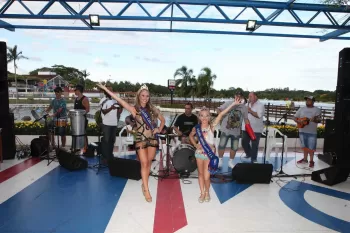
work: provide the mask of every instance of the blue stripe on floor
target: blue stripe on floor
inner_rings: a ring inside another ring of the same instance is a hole
[[[350,232],[350,222],[345,221],[341,219],[336,218],[327,214],[316,209],[306,202],[304,196],[306,191],[311,191],[320,193],[326,195],[350,201],[350,193],[341,192],[336,190],[331,189],[309,184],[304,183],[296,181],[292,181],[287,184],[279,191],[279,195],[282,201],[291,209],[300,215],[309,220],[316,223],[333,230],[339,232]]]
[[[102,233],[104,232],[126,184],[127,179],[110,176],[108,169],[102,169],[97,175],[95,170],[89,169],[78,171],[70,172],[64,168],[59,166],[5,202],[0,205],[0,232],[5,233],[14,232],[18,233],[31,232],[49,233],[53,232],[58,233]]]
[[[212,186],[221,204],[223,204],[224,203],[245,190],[251,186],[253,184],[237,184],[234,180],[233,182],[225,183],[213,183],[212,181]],[[232,172],[232,169],[228,168],[228,164],[229,158],[224,156],[223,161],[223,168],[220,172],[227,175],[227,176],[231,176]],[[279,170],[281,165],[281,157],[270,157],[269,164],[270,162],[273,166],[274,171],[275,170]],[[241,163],[249,163],[249,160],[242,159],[238,157],[237,156],[234,160],[234,164]],[[289,157],[288,158],[284,158],[284,164],[287,163],[293,159],[295,158]],[[258,161],[259,163],[263,163],[263,158],[259,156]]]

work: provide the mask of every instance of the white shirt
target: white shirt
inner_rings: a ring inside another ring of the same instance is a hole
[[[112,110],[106,114],[103,114],[101,111],[102,122],[104,125],[111,126],[117,126],[118,124],[117,113],[117,109],[114,109]],[[112,100],[108,100],[104,103],[105,98],[102,98],[99,104],[102,108],[103,109],[109,109],[112,105],[117,104],[117,101],[113,99]],[[103,103],[103,106],[101,106],[102,104]]]
[[[263,119],[265,111],[265,107],[263,103],[262,104],[259,100],[253,104],[253,107],[250,102],[246,105],[251,108],[252,111],[256,112],[259,118],[257,118],[250,113],[248,113],[248,118],[250,122],[250,124],[252,128],[255,133],[262,133],[264,128]],[[242,130],[246,131],[245,130],[245,121],[243,121],[242,124]]]

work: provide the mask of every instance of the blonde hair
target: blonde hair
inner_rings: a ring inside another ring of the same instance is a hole
[[[151,103],[151,98],[150,93],[148,88],[144,83],[137,92],[136,94],[135,101],[135,107],[138,112],[141,106],[140,99],[140,95],[142,92],[143,91],[147,91],[149,94],[149,99],[147,103],[146,102],[146,107],[145,107],[147,110],[151,115],[152,119],[156,118],[157,117],[157,113],[154,111],[154,107]]]

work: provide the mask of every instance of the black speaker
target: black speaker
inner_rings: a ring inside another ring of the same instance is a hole
[[[1,114],[0,117],[0,124],[2,140],[2,152],[3,158],[4,160],[13,159],[15,158],[16,150],[15,138],[14,129],[14,113],[10,113],[5,115]]]
[[[125,178],[135,180],[140,180],[141,178],[141,165],[139,161],[130,159],[118,158],[113,158],[108,161],[108,166],[110,175],[113,176]]]
[[[31,156],[34,157],[40,157],[46,155],[47,155],[48,151],[49,143],[49,141],[47,137],[39,137],[41,138],[36,138],[31,141],[30,150],[31,148]]]
[[[58,160],[59,160],[59,164],[63,167],[71,171],[82,170],[87,168],[88,166],[88,162],[84,159],[81,157],[70,153],[62,149],[58,149],[56,152]]]
[[[5,115],[9,114],[9,99],[8,88],[7,69],[7,47],[5,42],[0,42],[0,103],[1,115]]]
[[[350,48],[345,48],[339,52],[338,72],[338,75],[337,86],[350,86],[350,75],[349,77],[350,71]]]
[[[349,165],[347,166],[342,166],[339,165],[331,167],[312,172],[312,174],[311,178],[313,181],[328,185],[328,186],[332,186],[339,183],[346,181],[348,178],[350,173],[350,169]]]
[[[350,48],[345,48],[339,52],[338,76],[336,94],[336,98],[334,118],[336,122],[335,131],[335,135],[336,147],[335,151],[337,158],[337,163],[343,164],[344,163],[350,163],[350,156],[348,152],[350,148],[350,85]]]
[[[336,125],[336,121],[332,119],[327,119],[326,122],[325,126],[324,139],[323,153],[335,153],[336,151],[336,141],[337,143],[336,136],[336,130],[335,132]]]
[[[0,42],[0,81],[7,81],[7,47],[6,42]]]
[[[273,170],[273,168],[272,164],[268,164],[246,163],[239,163],[235,165],[235,166],[232,170],[232,178],[237,182],[235,183],[249,184],[260,183],[269,184],[271,181],[272,174]]]

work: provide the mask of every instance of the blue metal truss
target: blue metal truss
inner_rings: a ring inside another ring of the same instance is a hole
[[[339,13],[350,13],[350,8],[343,6],[330,6],[322,4],[313,4],[297,3],[296,0],[289,0],[285,2],[260,1],[256,0],[155,0],[48,0],[35,0],[38,2],[46,2],[46,4],[36,15],[26,4],[27,0],[7,0],[0,10],[0,27],[12,31],[16,29],[45,29],[68,30],[85,30],[108,31],[127,31],[160,32],[197,33],[240,35],[285,37],[306,38],[318,39],[324,41],[331,39],[346,40],[350,40],[350,37],[339,37],[342,35],[350,32],[350,27],[348,23],[350,20],[350,14],[346,15],[346,19],[342,22],[338,22],[332,14]],[[246,24],[248,20],[239,20],[238,17],[248,9],[252,9],[259,17],[255,31],[249,32],[210,30],[188,29],[175,29],[172,25],[173,22],[191,22],[204,23],[227,24]],[[117,27],[91,26],[89,22],[89,15],[84,14],[92,5],[93,3],[97,3],[106,11],[107,15],[100,15],[100,20],[157,21],[166,21],[170,22],[169,28],[129,28]],[[9,19],[53,19],[80,20],[87,26],[63,26],[17,25],[6,22]],[[323,35],[303,34],[262,33],[257,30],[263,26],[288,27],[323,29],[333,30]],[[167,4],[155,17],[151,15],[142,4]],[[145,12],[146,16],[127,16],[123,14],[134,4],[138,5]],[[118,13],[113,15],[105,6],[104,3],[125,3],[124,8]],[[55,2],[59,3],[70,15],[58,14],[52,14],[46,13]],[[6,12],[11,6],[16,1],[27,11],[27,14],[10,14]],[[222,16],[222,19],[201,17],[210,6],[215,7]],[[182,7],[184,5],[200,6],[204,9],[195,17],[191,17],[189,13]],[[275,20],[285,11],[289,12],[295,20],[295,22],[276,22]],[[233,17],[226,14],[222,7],[243,8],[243,10]],[[311,23],[320,14],[324,14],[330,22],[319,24]],[[304,22],[298,14],[298,11],[306,11],[314,15],[308,20]],[[78,12],[68,4],[72,2],[79,3],[86,3],[85,7]],[[183,13],[183,17],[173,16],[173,7],[175,6]],[[273,13],[266,17],[258,9],[274,9]],[[171,17],[166,17],[162,15],[169,9],[171,9]]]

